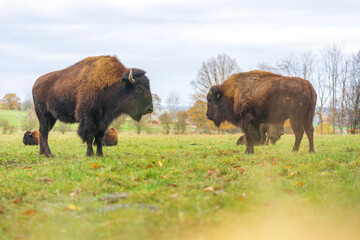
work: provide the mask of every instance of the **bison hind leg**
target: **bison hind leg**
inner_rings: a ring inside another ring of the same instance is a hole
[[[300,145],[301,142],[303,137],[304,129],[303,125],[301,121],[290,118],[290,122],[295,135],[295,141],[292,152],[298,152]]]

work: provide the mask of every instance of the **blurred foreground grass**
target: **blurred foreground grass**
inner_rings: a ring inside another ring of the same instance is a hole
[[[50,134],[49,144],[55,157],[48,159],[38,155],[38,146],[22,146],[22,135],[0,135],[0,239],[240,239],[360,239],[360,136],[315,136],[315,154],[308,154],[308,138],[304,137],[299,153],[291,153],[294,137],[290,135],[283,136],[276,146],[257,146],[253,155],[244,155],[245,147],[235,145],[238,136],[211,135],[207,136],[119,136],[119,146],[104,148],[104,157],[86,158],[86,147],[75,134],[55,135]],[[113,193],[125,193],[122,198],[115,200],[102,200]]]

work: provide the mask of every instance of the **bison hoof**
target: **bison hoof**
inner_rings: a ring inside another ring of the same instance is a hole
[[[97,156],[103,157],[103,153],[97,153]]]
[[[46,153],[45,156],[49,158],[52,157],[54,157],[52,153]]]

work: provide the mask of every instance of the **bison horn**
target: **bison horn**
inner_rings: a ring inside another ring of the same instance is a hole
[[[130,83],[134,84],[135,82],[135,80],[133,76],[133,72],[131,68],[130,70],[129,77],[128,78]]]

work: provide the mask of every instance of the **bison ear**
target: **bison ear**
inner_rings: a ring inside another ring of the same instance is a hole
[[[217,98],[215,99],[220,99],[223,94],[223,87],[220,85],[215,86],[211,87],[210,92],[211,93]]]

